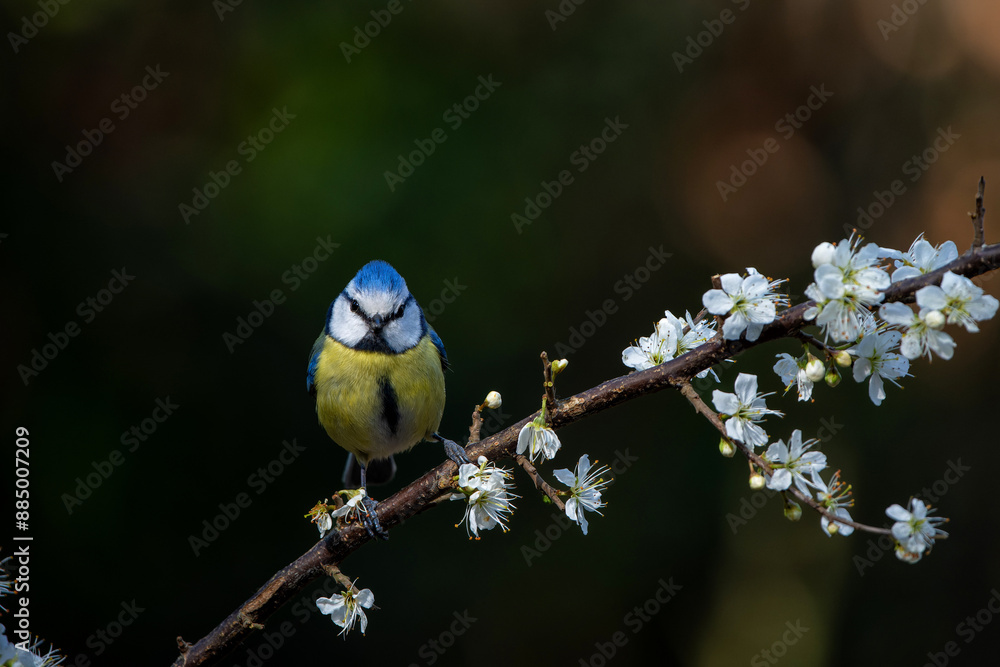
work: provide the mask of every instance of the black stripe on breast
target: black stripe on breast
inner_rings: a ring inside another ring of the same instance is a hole
[[[396,435],[400,417],[398,403],[396,394],[392,385],[387,377],[382,377],[379,381],[383,407],[382,408],[383,412],[382,416],[392,435]]]

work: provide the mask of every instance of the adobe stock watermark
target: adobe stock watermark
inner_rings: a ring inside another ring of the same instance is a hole
[[[780,150],[781,145],[777,138],[769,137],[760,148],[747,148],[746,153],[750,159],[744,160],[739,165],[731,164],[729,181],[716,181],[716,187],[724,203],[765,165],[771,156]],[[817,87],[811,86],[809,95],[803,104],[777,120],[774,125],[775,130],[786,141],[790,140],[799,129],[812,118],[813,113],[821,109],[834,94],[827,90],[824,83]]]
[[[219,172],[209,170],[209,179],[202,187],[192,187],[193,196],[190,203],[182,202],[178,205],[179,212],[186,225],[190,224],[191,218],[200,215],[221,192],[232,182],[233,178],[241,173],[245,165],[254,161],[267,147],[297,116],[288,112],[286,105],[281,110],[272,107],[272,115],[265,125],[255,133],[247,136],[237,147],[236,154],[243,157],[243,162],[237,159],[228,160]]]
[[[974,614],[968,616],[956,625],[955,632],[963,641],[966,645],[970,643],[991,624],[996,615],[1000,614],[1000,592],[995,587],[990,590],[990,596],[985,605]],[[923,667],[945,667],[951,662],[951,658],[957,657],[961,652],[961,644],[951,639],[943,646],[941,651],[934,651],[926,653],[928,658]]]
[[[876,24],[884,40],[888,41],[892,33],[899,31],[920,8],[926,4],[927,0],[904,0],[901,4],[892,4],[892,10],[889,15],[888,19],[879,19]]]
[[[541,190],[533,197],[526,197],[523,215],[516,212],[512,213],[510,218],[518,234],[523,233],[523,227],[531,225],[563,192],[564,188],[574,183],[574,175],[569,169],[560,171],[552,182],[541,181]],[[583,173],[630,125],[620,122],[620,116],[615,116],[614,120],[607,116],[604,121],[604,126],[596,136],[588,142],[579,146],[569,157],[570,164],[576,167],[576,173]]]
[[[65,177],[82,164],[83,159],[93,153],[94,149],[103,143],[104,139],[117,128],[111,115],[101,119],[94,129],[83,129],[82,139],[73,146],[65,145],[66,153],[62,163],[55,159],[51,164],[57,181],[61,183]],[[158,63],[155,67],[147,66],[145,70],[146,74],[139,83],[110,102],[110,111],[118,121],[124,121],[148,96],[154,90],[169,76],[171,72],[162,72]]]
[[[429,666],[434,665],[456,642],[478,619],[471,616],[467,609],[461,613],[453,611],[453,619],[448,625],[438,636],[421,645],[417,651],[418,657],[422,658],[422,663],[410,663],[409,667],[418,667],[422,664]]]
[[[951,487],[959,482],[966,473],[973,469],[969,466],[963,465],[960,458],[947,461],[947,467],[940,478],[931,485],[920,490],[914,496],[931,505],[937,505],[941,499],[950,491]],[[891,535],[884,534],[868,539],[864,556],[855,555],[852,560],[857,570],[859,575],[863,577],[868,569],[881,560],[886,553],[894,552],[895,546],[895,541]]]
[[[120,603],[121,610],[113,620],[103,627],[96,630],[87,637],[85,641],[86,647],[92,650],[95,657],[101,657],[116,640],[122,636],[126,628],[130,627],[146,609],[137,605],[136,599],[129,602],[124,601]],[[89,667],[93,664],[89,654],[81,653],[76,655],[72,662],[65,663],[65,667]]]
[[[586,310],[583,321],[577,326],[570,326],[566,340],[555,343],[555,351],[558,357],[565,357],[580,350],[592,336],[609,321],[610,316],[618,312],[619,303],[616,297],[610,297],[603,300],[595,310]],[[672,257],[673,253],[664,252],[662,243],[659,247],[649,246],[646,259],[629,273],[625,274],[613,286],[613,293],[621,296],[621,302],[626,302],[649,281],[653,274],[664,266],[666,260]]]
[[[553,32],[556,30],[560,23],[564,22],[575,12],[577,7],[581,6],[587,0],[560,0],[555,10],[551,9],[545,10],[544,16]]]
[[[950,125],[946,128],[938,127],[937,136],[930,145],[919,154],[914,154],[901,165],[902,174],[909,177],[909,183],[916,183],[922,176],[961,136],[953,131]],[[865,207],[857,207],[858,215],[856,226],[852,227],[848,222],[843,225],[845,234],[850,235],[856,229],[866,231],[903,195],[907,192],[907,187],[902,179],[894,179],[886,191],[875,190],[873,194],[874,200]]]
[[[226,330],[222,335],[222,341],[232,355],[236,348],[246,342],[263,323],[268,318],[276,312],[277,306],[284,304],[288,296],[282,288],[273,288],[263,301],[253,300],[252,308],[246,316],[241,315],[236,318],[236,325],[232,332]],[[321,263],[326,261],[341,244],[332,242],[329,234],[325,239],[317,236],[317,244],[309,254],[283,272],[280,279],[282,284],[289,286],[289,294],[297,291],[305,281],[318,270]]]
[[[121,434],[120,442],[126,450],[112,449],[107,458],[91,462],[92,472],[75,479],[76,484],[72,492],[63,492],[61,499],[69,516],[81,506],[85,500],[90,498],[97,489],[112,476],[116,469],[125,463],[125,453],[133,453],[157,431],[160,425],[166,421],[180,406],[172,401],[169,395],[155,400],[153,409],[149,416]]]
[[[426,319],[428,323],[432,323],[443,313],[447,306],[453,303],[468,286],[460,283],[457,276],[453,279],[445,279],[443,287],[438,297],[432,300],[423,308]]]
[[[54,332],[47,332],[48,342],[31,350],[29,364],[19,364],[16,369],[25,387],[34,378],[38,377],[59,354],[69,345],[70,341],[81,333],[82,327],[75,319],[71,319]],[[84,324],[90,324],[135,278],[135,276],[128,273],[124,266],[119,270],[111,270],[111,277],[106,286],[98,291],[95,295],[87,297],[79,303],[75,311],[82,319]]]
[[[218,539],[220,535],[234,523],[244,510],[251,506],[253,499],[249,492],[243,491],[236,494],[232,501],[218,504],[219,513],[208,519],[203,520],[200,532],[188,535],[188,543],[196,557]],[[290,442],[286,440],[282,442],[282,448],[276,457],[247,477],[246,486],[258,496],[264,493],[288,467],[298,459],[306,447],[297,445],[297,441],[294,437]]]
[[[243,0],[213,0],[212,5],[220,22],[224,22],[227,14],[233,12],[242,4]]]
[[[71,0],[38,0],[37,5],[41,10],[29,15],[23,15],[19,32],[8,32],[8,40],[15,54],[33,38],[37,35],[39,30],[47,25],[59,12],[62,6],[68,4]]]
[[[406,8],[400,0],[389,0],[384,9],[375,9],[370,11],[373,20],[367,22],[362,26],[355,26],[353,32],[354,36],[352,43],[340,42],[339,46],[347,64],[351,63],[352,57],[360,54],[362,50],[370,44],[372,39],[376,38],[384,28],[388,27],[394,17],[401,13]]]
[[[770,647],[761,650],[750,659],[751,667],[765,667],[776,664],[787,654],[789,648],[796,645],[810,628],[803,626],[801,620],[797,619],[794,624],[790,621],[786,621],[785,626],[786,628],[779,639],[772,643]]]
[[[435,151],[438,145],[442,144],[448,139],[448,135],[443,128],[437,127],[429,133],[429,138],[414,139],[415,150],[409,152],[406,156],[399,154],[396,171],[386,170],[383,174],[390,192],[394,192],[397,185],[404,183]],[[493,74],[478,77],[478,84],[469,96],[445,109],[441,118],[454,131],[460,129],[464,122],[501,86],[502,82],[494,81]]]
[[[260,667],[276,655],[285,642],[296,634],[299,628],[307,623],[318,611],[314,600],[319,597],[330,597],[343,590],[340,585],[333,577],[324,578],[322,585],[317,589],[303,593],[289,608],[299,627],[287,620],[280,623],[272,623],[259,633],[254,633],[261,638],[254,647],[249,646],[249,642],[245,643],[243,662],[234,664],[233,667]]]
[[[736,535],[742,527],[746,525],[756,517],[761,509],[774,497],[780,493],[765,487],[754,492],[748,497],[744,496],[740,500],[740,505],[737,513],[727,513],[726,520],[733,534]],[[827,418],[820,418],[820,426],[814,437],[824,444],[831,441],[845,426],[837,422],[835,415]]]
[[[522,545],[520,549],[521,554],[527,566],[531,567],[534,561],[549,550],[566,532],[572,529],[579,531],[579,527],[563,512],[558,512],[552,515],[552,523],[543,530],[535,529],[535,538],[531,545]],[[615,451],[615,457],[608,466],[614,479],[618,478],[630,469],[640,458],[630,454],[629,449]],[[595,465],[599,462],[595,461]]]
[[[686,46],[683,53],[676,51],[671,55],[679,73],[683,73],[685,67],[692,64],[698,58],[710,47],[714,44],[716,39],[722,35],[726,26],[734,23],[737,15],[732,9],[726,8],[721,11],[718,18],[701,21],[705,29],[694,35],[689,35],[686,40]],[[740,12],[744,11],[749,7],[751,0],[731,0],[737,7]]]
[[[650,623],[662,610],[664,606],[674,599],[683,586],[673,582],[673,576],[666,580],[660,578],[657,582],[659,586],[655,593],[641,605],[637,605],[623,616],[622,624],[634,636]],[[579,667],[604,667],[619,651],[627,645],[631,638],[624,630],[618,630],[612,634],[608,641],[599,641],[594,643],[595,652],[584,658],[579,658]]]

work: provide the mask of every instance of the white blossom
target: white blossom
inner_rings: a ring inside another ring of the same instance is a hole
[[[797,429],[793,431],[788,446],[781,439],[769,446],[763,457],[774,470],[767,482],[767,487],[773,490],[786,490],[794,483],[797,489],[805,495],[811,497],[810,483],[804,476],[817,473],[826,467],[826,456],[822,452],[810,450],[819,440],[813,439],[803,442],[801,431]]]
[[[891,530],[893,537],[897,540],[896,554],[899,559],[912,563],[918,561],[925,551],[929,553],[936,539],[945,538],[949,535],[935,526],[948,520],[944,518],[928,516],[933,510],[922,501],[917,498],[910,498],[910,511],[897,504],[891,505],[886,511],[887,516],[895,520]]]
[[[886,397],[883,380],[888,380],[898,387],[897,379],[908,376],[909,360],[894,351],[902,339],[902,333],[894,330],[878,330],[873,328],[862,337],[860,344],[848,351],[858,357],[853,366],[853,375],[856,382],[861,382],[870,377],[869,384],[869,395],[875,406],[880,406],[882,401]]]
[[[20,648],[17,644],[10,642],[6,635],[6,631],[3,625],[0,625],[0,667],[57,667],[63,664],[65,656],[60,655],[59,651],[51,647],[43,654],[41,647],[44,641],[39,638],[22,643]]]
[[[779,359],[773,367],[774,372],[780,377],[785,386],[785,392],[789,391],[793,385],[797,387],[798,401],[808,401],[811,397],[815,381],[809,377],[805,364],[800,365],[800,359],[796,359],[786,352],[776,355]]]
[[[529,460],[533,462],[540,454],[543,459],[552,459],[561,446],[561,442],[555,432],[545,424],[543,416],[537,418],[523,427],[519,434],[516,452],[523,455],[527,451]]]
[[[839,241],[833,254],[814,252],[814,258],[830,258],[829,262],[821,264],[814,270],[814,281],[806,288],[806,295],[816,303],[803,314],[806,320],[814,319],[835,342],[853,342],[861,335],[863,321],[868,312],[867,307],[880,303],[884,297],[882,293],[890,284],[889,274],[877,266],[880,250],[877,245],[870,243],[859,249],[860,241],[852,238]]]
[[[784,416],[781,412],[766,408],[765,397],[772,394],[757,394],[757,376],[740,373],[735,383],[735,394],[727,393],[717,390],[713,391],[713,403],[718,413],[730,416],[725,422],[726,432],[730,437],[738,440],[751,447],[761,446],[767,443],[768,437],[765,431],[756,424],[770,414]]]
[[[715,336],[715,320],[711,319],[694,322],[690,312],[685,311],[685,319],[681,319],[673,315],[670,310],[665,310],[665,317],[659,320],[652,335],[641,338],[633,345],[625,349],[622,354],[623,364],[637,370],[646,370],[682,355],[702,345]],[[707,369],[697,374],[700,379],[710,374],[718,381],[717,377],[712,369]]]
[[[356,621],[360,620],[361,632],[365,634],[367,626],[367,616],[362,609],[370,609],[374,603],[374,596],[370,589],[364,589],[355,594],[352,590],[346,590],[331,598],[321,597],[316,600],[316,605],[322,614],[330,615],[333,622],[342,628],[341,635],[345,635],[353,628]]]
[[[579,460],[574,472],[567,469],[561,469],[553,472],[557,480],[570,488],[570,497],[565,504],[565,512],[568,517],[579,524],[585,536],[588,532],[588,522],[584,512],[593,512],[600,514],[599,509],[607,505],[601,499],[602,490],[609,484],[601,476],[610,472],[610,468],[603,466],[592,471],[588,455],[584,454]]]
[[[954,340],[946,333],[928,325],[925,318],[934,311],[923,308],[918,315],[904,303],[892,302],[883,305],[880,309],[879,316],[887,323],[907,328],[901,339],[900,352],[908,359],[914,359],[921,356],[931,357],[931,350],[944,360],[950,359],[953,355],[955,344]]]
[[[998,299],[986,294],[967,277],[958,275],[948,271],[944,275],[940,286],[930,285],[922,288],[915,293],[919,307],[941,312],[945,316],[947,324],[962,324],[970,334],[980,331],[975,321],[991,319],[997,311]]]
[[[493,479],[494,475],[499,475],[504,481],[512,479],[511,473],[506,469],[490,464],[485,456],[479,456],[476,464],[470,463],[462,464],[459,468],[458,486],[462,489],[468,489],[472,491],[484,488],[490,484]]]
[[[678,332],[673,324],[666,318],[661,318],[651,336],[641,338],[633,345],[625,349],[622,354],[622,364],[640,371],[649,369],[673,358],[677,350],[678,338]]]
[[[812,473],[812,484],[817,490],[817,499],[820,504],[837,517],[852,521],[852,517],[846,508],[853,506],[851,486],[840,480],[840,471],[838,470],[831,478],[829,485],[823,481],[818,472]],[[828,537],[837,534],[845,537],[854,532],[853,526],[830,520],[825,514],[821,519],[821,528]]]
[[[894,283],[902,280],[919,276],[935,270],[955,260],[958,256],[958,252],[955,242],[947,241],[937,247],[933,246],[920,234],[905,254],[895,251],[884,255],[894,259],[896,268],[892,275],[891,279]]]
[[[452,494],[451,500],[466,499],[467,503],[463,520],[466,524],[470,536],[479,539],[479,530],[489,530],[499,526],[504,533],[508,530],[505,522],[509,519],[509,515],[515,508],[511,500],[518,497],[510,492],[514,485],[508,481],[511,477],[509,471],[489,465],[484,456],[480,457],[478,466],[474,464],[463,464],[460,469],[459,487],[463,492]]]
[[[776,314],[776,306],[786,304],[788,299],[773,290],[783,281],[771,281],[752,268],[748,268],[748,274],[745,278],[735,273],[723,274],[720,280],[722,288],[709,290],[703,296],[703,304],[710,313],[717,315],[728,315],[723,324],[723,335],[726,340],[737,340],[745,329],[747,341],[756,341],[764,325],[774,321]]]

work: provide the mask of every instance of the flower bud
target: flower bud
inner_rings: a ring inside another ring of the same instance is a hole
[[[755,490],[759,490],[763,488],[765,484],[765,478],[759,473],[755,473],[750,476],[749,481],[749,485],[751,489]]]
[[[925,324],[932,329],[939,330],[944,327],[946,319],[942,312],[938,310],[932,310],[923,317]]]
[[[725,457],[729,458],[733,457],[736,451],[736,447],[724,438],[720,438],[719,445],[719,450],[721,454]]]
[[[497,409],[501,407],[502,403],[502,398],[499,392],[495,391],[491,391],[487,396],[485,402],[486,406],[491,409]]]
[[[564,370],[568,364],[568,360],[564,358],[562,359],[556,360],[551,363],[551,368],[553,377],[554,377]]]
[[[828,242],[823,242],[815,247],[811,257],[814,268],[817,268],[824,264],[831,264],[834,260],[836,249],[834,245]]]
[[[810,358],[806,365],[805,370],[806,377],[813,382],[817,382],[824,378],[825,372],[825,364],[817,358],[810,355]]]
[[[800,505],[793,501],[787,500],[784,509],[784,516],[789,520],[794,522],[800,520],[802,515],[802,510]]]
[[[852,366],[852,358],[850,354],[845,350],[841,350],[834,355],[834,359],[839,366],[847,368]]]
[[[831,368],[824,378],[828,386],[832,387],[836,387],[841,381],[841,376],[835,367],[831,367]]]

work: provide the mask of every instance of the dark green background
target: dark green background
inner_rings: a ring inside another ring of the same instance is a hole
[[[15,426],[31,430],[32,628],[70,655],[106,665],[167,665],[176,657],[175,636],[196,641],[318,538],[302,513],[337,488],[344,455],[319,427],[304,382],[306,357],[331,300],[363,263],[377,257],[392,262],[427,309],[452,280],[465,287],[434,321],[453,362],[442,432],[461,439],[472,407],[494,388],[503,393],[506,424],[538,409],[541,349],[553,351],[610,298],[616,311],[575,351],[557,389],[566,396],[625,372],[620,353],[667,309],[698,311],[711,274],[753,267],[788,282],[797,301],[811,278],[809,254],[818,241],[838,239],[897,178],[906,189],[866,232],[870,241],[904,250],[918,233],[967,248],[972,234],[967,219],[979,175],[987,178],[987,208],[1000,185],[997,131],[1000,11],[988,0],[928,3],[884,39],[877,22],[892,17],[891,2],[700,3],[586,2],[553,30],[546,16],[558,3],[401,3],[401,11],[348,64],[341,50],[384,4],[244,1],[220,19],[211,2],[75,2],[65,5],[15,54],[6,35],[39,7],[26,1],[3,3],[2,85],[4,200],[0,269],[3,273],[3,488],[11,489]],[[992,321],[976,337],[952,329],[959,346],[952,362],[917,360],[903,390],[891,386],[881,409],[849,377],[835,390],[818,387],[813,404],[772,396],[787,419],[766,423],[772,437],[817,436],[825,419],[841,426],[822,448],[856,490],[858,520],[884,525],[884,509],[942,478],[951,460],[971,468],[938,502],[953,537],[914,567],[888,554],[858,575],[869,537],[827,538],[813,513],[790,525],[773,499],[734,535],[726,518],[750,498],[744,462],[720,458],[712,429],[672,392],[643,398],[560,431],[564,450],[544,470],[571,466],[582,452],[608,463],[625,450],[639,459],[607,492],[605,517],[593,517],[589,537],[568,529],[529,568],[521,552],[554,522],[524,476],[510,531],[467,540],[458,503],[436,508],[348,558],[342,569],[376,594],[368,634],[339,638],[328,618],[304,615],[317,591],[273,616],[266,631],[295,630],[268,664],[429,664],[420,647],[449,629],[455,611],[477,619],[436,664],[581,664],[619,630],[629,638],[613,664],[751,665],[796,621],[809,629],[781,660],[788,665],[919,665],[954,640],[961,651],[951,664],[981,664],[1000,647],[1000,618],[966,642],[955,626],[984,607],[1000,581],[996,510],[996,353],[1000,323]],[[780,391],[773,355],[800,348],[789,342],[755,349],[722,375],[729,392],[738,370],[759,373],[763,390]],[[26,387],[16,369],[71,320],[82,330]],[[196,558],[187,540],[244,491],[253,503]],[[243,170],[187,225],[177,209],[233,158]],[[383,174],[440,126],[448,139],[392,192]],[[519,234],[510,218],[565,168],[575,181]],[[222,337],[276,288],[287,298],[232,354]],[[116,128],[60,183],[51,166],[107,116]],[[61,498],[117,448],[123,464],[70,514]],[[397,482],[374,492],[384,498],[442,460],[441,447],[425,444],[401,458]],[[725,202],[716,184],[772,137],[780,148]],[[307,449],[258,495],[247,480],[292,438]],[[88,324],[76,310],[124,266],[136,279]],[[624,617],[670,579],[684,588],[635,635]],[[598,135],[608,117],[629,126],[582,174],[570,156]],[[130,453],[119,439],[167,397],[181,407]],[[122,121],[110,106],[157,65],[170,74]],[[320,236],[341,246],[294,292],[281,276],[313,252]],[[275,107],[296,116],[251,163],[238,147],[267,124]],[[903,165],[949,127],[960,136],[915,182]],[[482,75],[502,84],[455,130],[441,116],[473,93]],[[774,127],[821,86],[833,94],[790,138]],[[673,254],[629,299],[615,285],[645,263],[651,246]],[[98,658],[92,638],[133,601],[144,610]],[[679,72],[674,57],[700,35],[707,47]],[[255,636],[224,663],[244,666],[263,640]],[[10,512],[2,518],[4,554],[13,549]],[[987,240],[997,239],[995,217],[987,215]]]

